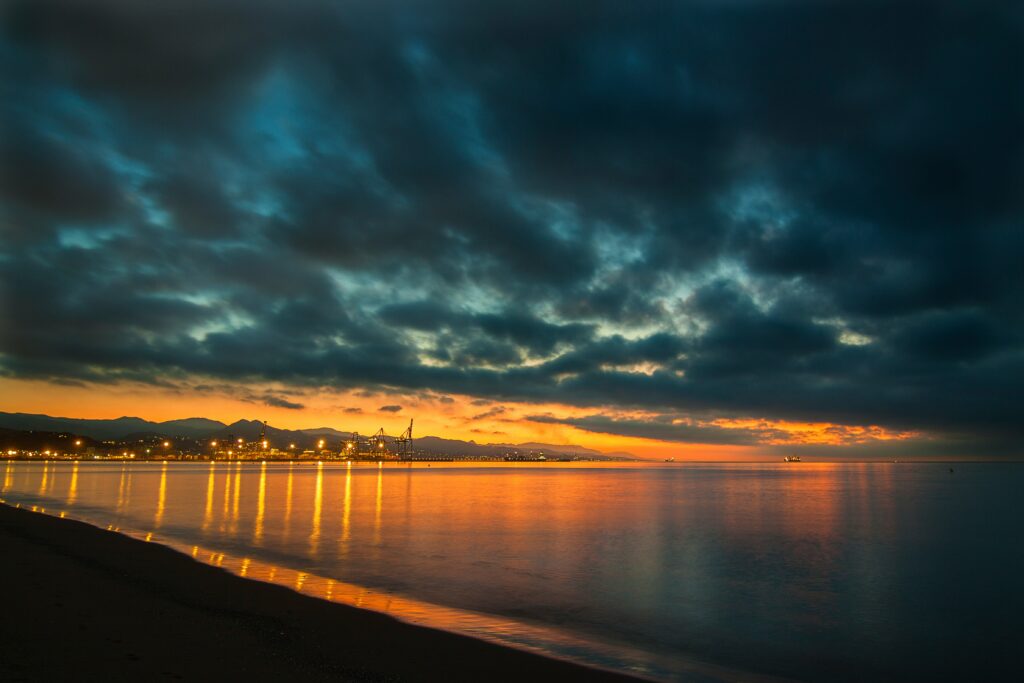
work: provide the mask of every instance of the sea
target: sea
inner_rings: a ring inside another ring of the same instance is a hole
[[[653,680],[671,681],[972,681],[1023,680],[1024,647],[1024,463],[546,463],[186,462],[0,461],[0,501],[160,543],[247,578],[275,583],[312,596],[391,614],[396,618]]]

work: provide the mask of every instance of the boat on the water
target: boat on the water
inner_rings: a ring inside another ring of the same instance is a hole
[[[800,456],[796,455],[792,455],[788,456],[785,456],[784,461],[787,462],[801,462],[801,460]]]

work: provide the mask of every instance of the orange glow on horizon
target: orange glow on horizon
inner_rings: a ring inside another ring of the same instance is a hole
[[[607,453],[626,452],[642,458],[690,460],[756,460],[780,457],[772,447],[811,445],[839,446],[886,440],[916,438],[920,434],[888,431],[876,426],[856,426],[747,419],[719,419],[700,421],[682,417],[676,422],[758,434],[757,445],[733,445],[684,443],[587,431],[568,424],[530,421],[527,417],[547,414],[557,419],[580,418],[597,413],[612,414],[616,419],[647,420],[653,414],[642,411],[604,410],[563,405],[483,401],[469,396],[321,390],[289,393],[292,398],[306,407],[297,411],[241,398],[250,394],[241,385],[235,393],[228,386],[219,393],[134,385],[60,386],[41,381],[0,379],[0,411],[32,413],[101,420],[131,415],[156,422],[202,416],[229,424],[241,419],[266,421],[275,428],[292,429],[327,427],[369,435],[384,427],[385,433],[397,435],[415,418],[415,437],[430,436],[494,444],[541,443],[578,446]],[[399,411],[381,410],[382,406],[402,406]],[[279,387],[267,387],[272,391],[285,391]],[[285,449],[289,444],[272,444]]]

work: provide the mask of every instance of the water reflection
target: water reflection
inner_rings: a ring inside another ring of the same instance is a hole
[[[234,481],[234,487],[232,509],[232,513],[230,523],[230,530],[232,534],[238,529],[239,515],[240,490],[241,486],[242,462],[237,463]]]
[[[258,545],[262,541],[266,496],[266,477],[267,463],[263,462],[260,469],[260,476],[258,488],[257,511],[254,526],[254,540]]]
[[[162,524],[166,505],[167,477],[168,463],[164,462],[161,469],[161,473],[159,485],[158,497],[154,522],[155,528],[159,529]]]
[[[73,464],[67,499],[67,505],[73,505],[77,497],[77,488],[78,472],[79,466],[77,461]]]
[[[323,462],[318,462],[317,467],[314,493],[313,510],[310,539],[311,554],[315,557],[317,555],[319,547],[323,492]]]
[[[231,499],[231,470],[233,464],[229,463],[225,466],[224,481],[224,492],[223,509],[221,517],[220,530],[223,533],[226,529],[225,525],[229,515]]]
[[[381,520],[383,496],[383,463],[380,463],[378,467],[375,507],[373,545],[375,546],[379,545],[381,540]]]
[[[206,499],[202,526],[203,532],[207,530],[212,522],[213,512],[213,499],[215,487],[215,463],[211,462],[209,468],[209,474],[207,480]]]
[[[284,540],[286,541],[290,538],[291,532],[291,516],[293,501],[294,463],[289,463],[288,468],[286,490],[286,498],[284,520]]]
[[[343,554],[347,554],[348,547],[348,543],[350,536],[351,510],[352,465],[349,461],[346,466],[344,493],[342,517],[342,534]]]
[[[118,495],[116,509],[119,515],[123,513],[129,502],[130,497],[131,479],[131,472],[126,465],[122,465],[119,482]]]
[[[861,676],[863,680],[910,678],[898,663],[925,659],[923,642],[954,650],[955,635],[982,649],[1015,628],[1004,621],[977,619],[979,633],[996,635],[984,642],[949,625],[935,609],[978,617],[975,605],[999,586],[1008,605],[1021,592],[999,577],[1024,570],[1019,548],[1011,543],[974,546],[1016,503],[1011,493],[1024,486],[1017,469],[986,477],[958,466],[955,480],[940,466],[859,465],[628,467],[560,466],[486,467],[401,465],[404,485],[395,486],[396,466],[355,463],[112,464],[32,462],[4,465],[4,498],[59,514],[67,510],[100,526],[154,534],[159,542],[177,543],[197,559],[322,596],[399,612],[450,610],[462,616],[430,623],[454,628],[484,628],[464,614],[484,614],[511,624],[550,622],[569,637],[631,643],[677,676],[682,651],[707,660],[741,659],[753,669],[762,661],[807,663],[808,670],[780,672],[798,678],[826,680],[813,666],[818,660],[862,666],[860,654],[869,650],[889,675]],[[987,558],[984,570],[955,573],[956,581],[920,580],[922,567],[935,567],[936,575],[979,557]]]

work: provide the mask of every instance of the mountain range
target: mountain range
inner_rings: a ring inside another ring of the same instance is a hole
[[[230,424],[206,418],[197,417],[157,422],[125,416],[114,419],[89,419],[58,417],[37,414],[0,412],[0,428],[25,431],[54,432],[65,432],[97,440],[129,440],[154,436],[200,440],[234,438],[243,438],[250,441],[258,438],[264,425],[258,420],[239,420]],[[607,453],[578,446],[539,443],[509,444],[479,444],[475,442],[431,436],[414,438],[415,449],[433,454],[445,456],[500,457],[510,450],[537,451],[585,457],[589,459],[635,459],[632,454],[623,452]],[[313,448],[320,439],[335,442],[352,437],[352,433],[325,427],[291,430],[265,425],[265,436],[275,446],[282,449],[293,443],[299,449]],[[390,442],[394,437],[385,437]]]

